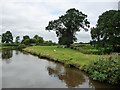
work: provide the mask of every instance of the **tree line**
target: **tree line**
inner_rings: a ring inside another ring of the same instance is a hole
[[[57,43],[50,41],[52,40],[46,41],[44,40],[43,37],[36,35],[32,38],[29,38],[31,37],[27,35],[23,36],[23,38],[20,42],[20,36],[16,36],[15,41],[14,43],[13,41],[13,37],[12,32],[8,31],[7,31],[1,35],[2,39],[1,40],[2,43],[11,44],[11,43],[14,44],[18,44],[31,45],[54,45]]]
[[[94,47],[111,48],[115,51],[119,49],[117,48],[120,48],[120,10],[110,10],[103,13],[99,17],[96,26],[91,28],[90,27],[90,23],[87,18],[87,15],[78,10],[74,8],[70,8],[72,9],[67,10],[65,14],[61,16],[56,20],[51,20],[45,28],[47,30],[51,31],[51,30],[55,31],[58,38],[58,43],[61,45],[67,45],[67,47],[68,47],[76,41],[77,41],[76,34],[76,32],[78,32],[82,30],[88,31],[89,29],[90,28],[91,35],[92,41],[91,39],[90,44],[96,46]],[[29,36],[25,35],[27,36],[23,36],[23,39],[21,43],[25,44],[26,45],[30,45],[28,44],[35,43],[37,45],[44,42],[43,38],[37,35],[36,35],[31,39]],[[12,33],[11,35],[10,31],[6,31],[8,32],[2,34],[2,41],[3,43],[7,43],[12,42],[13,38],[12,37]],[[16,43],[18,43],[19,39],[19,35],[17,38],[16,36]],[[52,42],[51,40],[50,42]]]

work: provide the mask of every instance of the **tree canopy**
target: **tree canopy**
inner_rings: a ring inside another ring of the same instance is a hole
[[[44,42],[43,37],[41,37],[37,35],[36,34],[33,38],[34,41],[38,46],[39,44]]]
[[[10,31],[6,31],[6,32],[2,34],[2,43],[12,43],[13,41],[13,37],[11,32]]]
[[[102,42],[98,44],[100,44],[108,46],[108,45],[111,46],[115,47],[116,46],[120,45],[120,10],[110,10],[105,12],[101,15],[100,15],[98,20],[97,23],[96,27],[93,27],[91,30],[91,36],[93,40],[99,41]]]
[[[15,40],[16,43],[19,43],[20,37],[21,36],[17,36]]]
[[[32,38],[31,38],[27,35],[23,36],[23,38],[22,43],[26,45],[31,45],[32,44],[39,45],[44,42],[43,37],[41,37],[37,35],[36,35]]]
[[[47,25],[46,30],[52,30],[56,31],[57,36],[59,40],[59,44],[67,45],[68,46],[73,43],[73,42],[77,40],[77,38],[75,36],[77,31],[81,31],[79,30],[84,29],[86,32],[90,26],[88,25],[90,24],[87,19],[87,15],[84,14],[78,10],[77,10],[74,8],[67,10],[66,14],[63,15],[58,18],[60,19],[54,20],[49,22],[48,27]]]
[[[28,35],[24,35],[26,36],[23,36],[23,39],[21,43],[26,44],[24,45],[29,45],[30,43],[30,37]]]

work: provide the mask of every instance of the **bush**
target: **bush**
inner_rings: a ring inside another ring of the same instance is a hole
[[[100,51],[94,47],[89,45],[90,44],[73,44],[69,47],[72,49],[80,51],[81,53],[88,54],[101,54],[101,51]]]
[[[101,47],[97,48],[99,47],[94,47],[89,44],[73,44],[69,47],[72,49],[80,51],[81,53],[88,54],[95,54],[99,55],[106,54],[111,54],[109,53],[113,52],[113,48],[112,47],[108,47],[104,48]]]
[[[120,84],[120,56],[116,55],[115,56],[111,56],[108,58],[101,58],[97,60],[90,63],[89,65],[85,66],[84,70],[86,71],[84,72],[87,72],[93,80],[97,80],[103,82],[107,82],[111,84]]]
[[[20,44],[17,48],[17,49],[22,50],[22,49],[27,47],[26,46],[25,44]]]
[[[102,54],[109,54],[114,51],[113,50],[111,47],[106,47],[108,48],[99,48],[99,50],[101,53]]]

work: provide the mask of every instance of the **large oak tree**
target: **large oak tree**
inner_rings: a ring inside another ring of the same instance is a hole
[[[63,15],[58,18],[60,19],[54,20],[49,22],[48,27],[47,25],[46,30],[52,30],[56,31],[57,36],[59,40],[59,44],[67,45],[69,48],[70,44],[71,44],[75,41],[77,40],[76,36],[75,36],[77,31],[81,31],[79,30],[84,29],[86,32],[90,26],[88,25],[90,24],[87,19],[87,15],[84,14],[78,10],[74,9],[76,8],[71,8],[73,9],[70,9]]]

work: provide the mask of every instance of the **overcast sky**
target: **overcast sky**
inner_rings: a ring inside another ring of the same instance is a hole
[[[0,23],[0,29],[4,32],[8,30],[10,30],[13,34],[14,38],[15,37],[19,35],[22,38],[23,35],[28,35],[31,37],[32,37],[37,34],[40,36],[41,36],[46,40],[51,40],[56,42],[58,41],[56,36],[55,32],[51,31],[51,32],[45,30],[45,28],[50,20],[58,19],[58,17],[64,14],[65,14],[66,11],[71,8],[75,8],[87,15],[88,15],[88,20],[90,21],[90,25],[91,27],[95,26],[98,19],[98,16],[102,14],[104,12],[108,10],[118,10],[118,1],[120,0],[0,0],[1,4],[0,2],[0,21],[3,21],[1,22]],[[76,36],[77,36],[78,42],[87,42],[91,39],[90,36],[90,29],[88,32],[82,31],[78,32]]]

